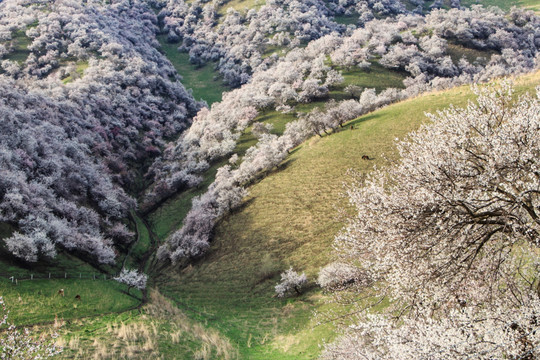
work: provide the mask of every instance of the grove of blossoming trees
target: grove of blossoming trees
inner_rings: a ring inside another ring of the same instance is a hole
[[[383,105],[432,89],[486,80],[496,76],[526,71],[536,66],[540,35],[538,18],[530,12],[515,10],[508,16],[494,10],[460,8],[459,1],[452,2],[453,10],[437,10],[440,4],[434,3],[426,14],[424,1],[416,1],[417,10],[408,11],[401,1],[270,1],[260,8],[243,13],[229,9],[223,16],[218,3],[126,0],[112,3],[70,1],[50,2],[9,0],[0,4],[0,81],[7,99],[18,99],[2,103],[6,125],[3,143],[6,176],[0,191],[1,220],[10,224],[14,235],[5,241],[12,253],[28,261],[37,261],[41,255],[54,257],[58,246],[88,254],[103,263],[114,259],[115,246],[125,246],[133,236],[121,222],[136,205],[127,194],[138,196],[145,189],[140,208],[147,212],[181,189],[196,186],[212,163],[231,155],[242,132],[266,109],[292,110],[298,104],[324,100],[344,81],[340,68],[369,69],[374,62],[410,75],[404,82],[405,89],[388,89],[378,94],[373,89],[357,89],[358,98],[331,104],[289,124],[283,136],[260,134],[260,143],[236,162],[237,168],[224,168],[209,192],[195,202],[194,210],[186,219],[187,228],[173,235],[160,254],[176,254],[172,259],[201,255],[208,246],[213,223],[240,202],[246,187],[260,171],[267,171],[282,162],[289,150],[311,135],[331,133],[348,120]],[[227,94],[209,109],[193,100],[168,60],[160,53],[156,35],[163,31],[184,51],[189,51],[193,63],[216,61],[217,68],[231,86],[245,85]],[[470,61],[451,57],[451,45],[490,51],[485,60]],[[334,16],[360,14],[359,27],[336,24]],[[35,124],[27,128],[16,126],[21,105],[33,110],[24,122]],[[272,46],[284,50],[283,56],[264,54]],[[28,42],[22,59],[20,45]]]
[[[8,250],[21,259],[32,262],[38,261],[42,256],[54,257],[58,248],[76,252],[96,262],[109,263],[115,259],[115,246],[123,247],[133,239],[133,234],[123,225],[129,210],[136,207],[136,202],[125,193],[137,191],[135,183],[142,163],[147,163],[160,152],[166,141],[185,129],[200,107],[179,82],[173,67],[156,48],[157,19],[147,3],[136,1],[122,1],[113,3],[66,1],[52,2],[11,0],[0,3],[0,35],[3,48],[0,75],[0,120],[2,124],[0,135],[1,162],[0,191],[0,221],[10,223],[14,234],[5,240]],[[29,42],[27,59],[11,58],[22,38]],[[76,76],[73,67],[83,66],[85,72]]]
[[[344,34],[348,27],[334,22],[333,15],[356,13],[362,14],[362,19],[372,19],[375,15],[388,16],[406,12],[406,6],[399,0],[376,1],[372,0],[352,1],[333,1],[327,2],[319,0],[300,1],[294,0],[276,0],[266,1],[264,5],[257,10],[251,9],[244,14],[231,8],[226,13],[219,24],[219,2],[197,1],[188,3],[176,0],[155,1],[155,6],[162,9],[159,15],[169,40],[180,44],[180,49],[189,52],[191,62],[199,65],[211,61],[218,61],[217,68],[223,76],[226,83],[233,87],[247,83],[255,72],[264,70],[275,61],[275,57],[264,57],[265,50],[271,47],[280,47],[292,50],[300,45],[334,32]]]

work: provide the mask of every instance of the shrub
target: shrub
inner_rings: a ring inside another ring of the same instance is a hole
[[[275,286],[275,290],[278,297],[284,297],[293,293],[293,292],[300,296],[301,292],[301,288],[307,283],[307,278],[305,273],[299,274],[293,270],[292,266],[290,269],[285,272],[281,274],[281,282]]]

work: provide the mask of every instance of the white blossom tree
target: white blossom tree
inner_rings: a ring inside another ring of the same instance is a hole
[[[301,293],[301,289],[307,282],[307,278],[305,273],[299,274],[291,267],[290,269],[281,274],[281,282],[275,286],[275,292],[278,297],[284,297],[293,293],[300,295]]]
[[[353,286],[360,286],[364,287],[372,282],[363,270],[362,272],[359,268],[346,263],[334,262],[329,264],[320,270],[316,283],[324,289],[336,291],[337,290],[347,289]]]
[[[140,290],[142,290],[146,288],[147,279],[147,275],[143,273],[139,273],[138,271],[134,269],[130,270],[123,268],[118,276],[113,279],[119,282],[128,285],[128,295],[130,290],[130,289],[134,287]]]

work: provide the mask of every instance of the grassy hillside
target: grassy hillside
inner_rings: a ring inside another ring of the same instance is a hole
[[[204,180],[199,186],[177,194],[169,199],[148,217],[156,234],[160,239],[164,239],[181,226],[182,221],[191,207],[191,202],[194,197],[203,194],[213,181],[218,168],[227,163],[227,159],[222,159],[211,166],[204,175]],[[337,101],[350,99],[352,95],[345,93],[345,88],[349,85],[354,85],[364,88],[373,87],[379,92],[389,87],[402,88],[406,75],[401,72],[387,69],[374,62],[369,70],[336,68],[342,72],[344,81],[330,91],[329,98]],[[261,113],[255,121],[273,125],[272,134],[281,135],[285,129],[285,124],[296,119],[292,113],[284,114],[270,109]],[[248,127],[239,140],[235,152],[242,157],[246,150],[257,143],[257,139],[251,132],[251,127]],[[305,104],[299,104],[294,108],[298,112],[309,112],[315,107],[323,107],[328,99]],[[206,88],[212,97],[212,84],[208,83],[199,89],[204,92]]]
[[[190,317],[217,329],[237,346],[243,358],[311,359],[321,351],[318,346],[323,338],[329,339],[333,336],[329,326],[315,326],[311,311],[325,308],[324,297],[316,288],[301,297],[285,300],[273,298],[273,287],[279,278],[278,274],[290,266],[306,272],[312,283],[319,269],[332,259],[332,239],[343,225],[337,208],[346,208],[347,202],[343,195],[343,183],[347,169],[363,171],[386,164],[385,155],[391,158],[395,156],[393,141],[396,137],[402,137],[426,120],[424,113],[444,108],[450,104],[463,105],[472,97],[469,87],[465,86],[443,92],[436,92],[390,106],[352,121],[355,130],[347,128],[336,134],[322,138],[314,137],[294,151],[288,160],[271,174],[252,187],[243,207],[225,218],[217,227],[211,251],[206,258],[184,270],[162,276],[158,284],[162,292],[173,299]],[[540,83],[540,72],[517,79],[518,92],[531,91]],[[360,160],[364,153],[375,159],[370,161]]]
[[[9,317],[10,321],[18,325],[27,325],[53,322],[56,316],[60,319],[67,320],[84,317],[89,317],[107,313],[120,312],[137,307],[140,303],[141,293],[132,290],[133,296],[125,295],[125,286],[111,280],[106,281],[102,279],[95,280],[89,279],[78,279],[44,279],[19,281],[17,286],[7,279],[0,279],[0,291],[10,311]],[[58,294],[59,289],[64,289],[65,297]],[[74,299],[76,295],[80,295],[81,300]]]
[[[140,310],[107,315],[100,317],[75,321],[60,328],[59,331],[67,334],[58,340],[58,344],[64,347],[64,352],[58,357],[64,359],[156,359],[231,359],[235,357],[236,351],[227,339],[220,336],[216,330],[206,328],[202,325],[188,319],[182,312],[156,291],[152,291],[150,295],[150,302]]]
[[[540,2],[537,0],[462,0],[462,5],[469,6],[475,4],[480,4],[486,6],[496,6],[506,11],[514,6],[527,8],[536,11],[540,11]]]
[[[223,92],[228,90],[222,81],[219,75],[214,69],[212,63],[208,63],[201,67],[198,67],[190,63],[188,54],[177,50],[179,44],[171,44],[166,41],[166,35],[158,35],[158,39],[161,45],[161,49],[165,55],[171,62],[182,78],[182,83],[187,89],[191,89],[196,100],[205,100],[210,105],[215,102],[221,101]]]

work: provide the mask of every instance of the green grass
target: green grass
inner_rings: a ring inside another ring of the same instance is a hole
[[[12,41],[13,47],[13,51],[8,54],[4,57],[5,59],[17,62],[21,64],[25,62],[28,57],[30,53],[28,46],[32,43],[32,39],[27,36],[25,30],[18,30],[13,34]]]
[[[353,14],[349,15],[338,15],[334,17],[334,21],[339,24],[348,25],[356,25],[359,19],[359,15],[357,14]]]
[[[486,64],[493,55],[497,53],[494,51],[485,51],[463,47],[464,46],[449,43],[447,50],[448,55],[450,56],[454,63],[458,63],[459,60],[463,57],[465,57],[469,63],[474,63],[478,58],[482,59],[481,64]]]
[[[230,340],[233,345],[238,348],[242,359],[286,359],[313,358],[318,351],[318,341],[324,338],[332,339],[332,325],[317,327],[312,317],[312,311],[315,307],[323,309],[325,298],[316,293],[309,293],[294,299],[279,300],[272,297],[273,287],[277,281],[276,275],[261,282],[256,273],[254,277],[242,268],[243,262],[235,262],[232,258],[221,260],[227,263],[228,270],[225,276],[218,276],[214,279],[208,274],[217,269],[214,262],[201,266],[208,271],[203,273],[198,270],[185,271],[181,278],[166,276],[160,289],[168,296],[174,300],[177,306],[191,318],[212,328],[216,329]],[[299,341],[300,336],[303,340],[310,339],[313,341]]]
[[[177,71],[182,77],[182,84],[188,89],[192,89],[193,95],[196,100],[204,100],[210,105],[215,102],[221,101],[223,92],[228,90],[218,73],[215,71],[212,63],[208,63],[201,67],[197,67],[189,62],[189,54],[182,52],[178,52],[178,44],[171,44],[166,41],[166,35],[158,35],[158,39],[161,45],[162,50],[166,56],[171,62]]]
[[[261,56],[262,59],[264,59],[271,56],[271,55],[276,54],[279,56],[283,56],[288,52],[288,48],[282,46],[274,45],[266,45],[263,50]]]
[[[76,320],[66,324],[58,330],[62,335],[56,343],[64,348],[63,353],[57,358],[66,359],[127,359],[138,358],[155,359],[232,358],[236,351],[227,340],[221,337],[217,331],[205,327],[188,319],[183,313],[172,305],[161,295],[152,290],[150,303],[145,306],[140,310],[102,316],[81,321]]]
[[[184,218],[191,207],[191,202],[193,198],[202,194],[206,191],[209,185],[213,182],[218,168],[224,165],[227,161],[221,161],[214,164],[203,174],[204,178],[203,182],[195,188],[192,188],[177,194],[169,199],[155,211],[148,216],[148,219],[154,231],[160,240],[165,240],[172,232],[180,227]]]
[[[77,276],[81,273],[90,276],[94,273],[99,275],[101,271],[92,266],[83,260],[68,253],[60,251],[54,259],[50,259],[44,258],[36,263],[25,263],[18,260],[10,254],[5,247],[4,242],[0,240],[0,275],[6,278],[13,276],[17,278],[29,278],[32,273],[36,277],[44,277],[51,273],[53,277],[62,277],[66,272],[71,276]],[[107,265],[103,270],[110,270],[114,272],[114,269]],[[0,236],[0,239],[4,238]]]
[[[210,184],[214,181],[217,170],[222,166],[228,163],[228,159],[222,159],[217,161],[203,174],[203,182],[196,187],[180,192],[167,200],[155,211],[149,215],[149,220],[154,231],[160,240],[164,240],[174,231],[180,227],[184,218],[187,214],[191,207],[191,202],[194,197],[201,195],[206,192]],[[286,124],[296,118],[293,113],[283,114],[274,110],[269,110],[262,113],[256,118],[254,122],[260,122],[273,125],[272,134],[281,135],[285,130]],[[252,126],[249,126],[240,137],[237,143],[234,153],[241,157],[252,146],[256,145],[258,140],[251,132]],[[300,104],[295,107],[298,112],[308,112],[314,108],[324,106],[325,101],[321,101],[305,104]]]
[[[264,5],[264,0],[230,0],[225,2],[218,8],[218,14],[225,16],[228,8],[232,8],[237,11],[245,14],[248,10],[253,9],[257,9]]]
[[[148,229],[145,225],[141,218],[134,212],[132,214],[134,220],[134,224],[137,235],[136,242],[133,244],[131,246],[124,262],[124,267],[132,269],[138,269],[141,264],[144,260],[146,253],[150,250],[152,243],[151,237]]]
[[[509,10],[514,6],[527,8],[536,11],[540,11],[540,3],[536,0],[464,0],[460,3],[465,6],[470,6],[476,4],[480,4],[486,6],[496,6],[500,8],[505,11]]]
[[[322,339],[332,340],[333,331],[330,326],[315,326],[312,314],[312,310],[323,311],[328,307],[318,290],[313,289],[301,297],[285,300],[273,298],[273,287],[278,281],[278,273],[291,266],[306,273],[312,284],[320,267],[332,260],[332,241],[343,225],[337,208],[348,208],[342,185],[347,169],[365,172],[376,166],[386,166],[385,155],[391,158],[395,157],[394,139],[403,137],[426,120],[424,113],[445,108],[451,103],[462,107],[473,96],[468,85],[443,92],[435,92],[390,106],[352,121],[340,132],[323,138],[313,137],[301,146],[276,170],[249,189],[250,193],[242,207],[223,219],[216,228],[211,250],[205,258],[179,272],[168,271],[161,277],[158,284],[162,292],[173,299],[190,317],[218,330],[237,345],[242,358],[251,359],[311,359],[318,356]],[[540,81],[540,72],[517,81],[518,92],[531,91]],[[263,265],[270,262],[274,271],[269,275],[262,271]],[[364,153],[375,159],[369,162],[360,160]],[[349,125],[354,125],[355,129],[349,131]]]
[[[126,286],[112,280],[68,279],[44,279],[19,281],[17,285],[6,279],[0,277],[0,293],[3,297],[9,310],[9,320],[18,326],[55,321],[55,316],[65,320],[93,316],[106,313],[123,311],[135,307],[140,303],[141,295],[139,291],[131,290],[135,297],[125,294]],[[59,289],[64,289],[65,297],[58,294]],[[80,301],[75,299],[76,294],[82,296]]]
[[[145,253],[151,245],[151,241],[149,232],[147,228],[139,217],[139,216],[135,215],[134,217],[136,222],[137,231],[139,236],[135,245],[131,251],[131,255],[135,258],[140,260]]]
[[[343,83],[335,87],[329,95],[336,100],[344,100],[350,98],[350,95],[346,94],[344,90],[347,86],[354,85],[363,88],[373,88],[378,92],[379,92],[387,88],[404,88],[403,81],[408,75],[407,73],[388,69],[377,63],[372,63],[369,69],[365,70],[356,67],[348,68],[334,66],[335,69],[341,71],[344,78]]]
[[[538,13],[539,11],[540,13],[540,3],[537,1],[539,0],[520,0],[518,4],[520,5],[518,6],[524,7],[528,9],[532,10]]]
[[[74,74],[71,74],[62,80],[64,84],[70,83],[71,82],[75,80],[75,79],[82,78],[84,74],[84,72],[89,66],[89,65],[88,61],[80,61],[76,63],[76,67],[75,72]]]

